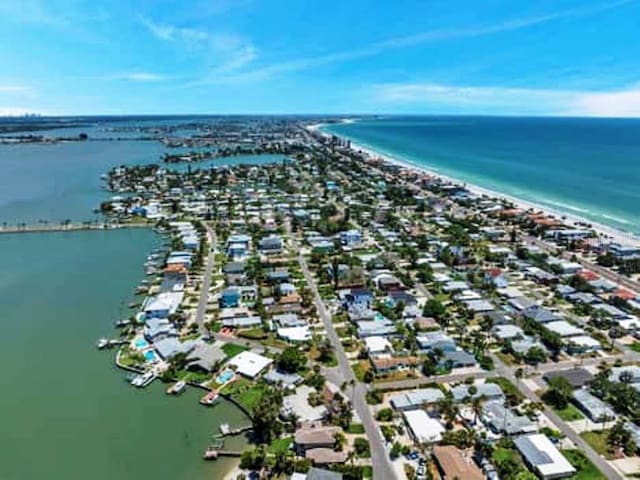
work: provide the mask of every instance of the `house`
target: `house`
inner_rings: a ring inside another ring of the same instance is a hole
[[[342,480],[344,476],[340,473],[322,469],[311,467],[304,478],[296,479],[292,478],[291,480]]]
[[[344,293],[343,300],[344,305],[347,310],[351,307],[366,308],[370,308],[373,301],[373,296],[372,292],[368,289],[364,288],[356,288],[348,290]]]
[[[436,462],[442,480],[453,480],[457,479],[472,480],[484,480],[484,476],[481,470],[474,464],[473,460],[468,459],[463,456],[461,451],[456,447],[452,445],[437,445],[433,447],[433,456]]]
[[[382,357],[377,357],[370,360],[376,373],[381,374],[386,373],[400,369],[414,368],[420,364],[420,360],[418,357],[410,356],[397,357],[387,356]]]
[[[263,370],[273,362],[273,360],[250,351],[243,351],[229,360],[228,365],[235,367],[235,372],[251,379],[256,378],[262,370]]]
[[[567,477],[574,475],[576,470],[548,438],[543,434],[533,434],[518,437],[513,440],[515,446],[521,454],[526,462],[536,473],[543,480],[549,480]]]
[[[336,451],[332,448],[314,448],[305,452],[305,457],[313,462],[314,465],[320,465],[343,464],[347,459],[347,453],[343,451]]]
[[[579,388],[584,386],[592,381],[594,377],[593,374],[585,369],[576,367],[571,369],[553,371],[545,373],[543,377],[548,383],[553,378],[558,377],[562,377],[574,388]]]
[[[294,393],[287,395],[283,399],[283,404],[281,410],[281,414],[285,419],[295,415],[300,423],[319,422],[327,415],[327,408],[322,404],[315,406],[311,406],[308,401],[309,396],[316,391],[313,387],[303,385],[298,387]]]
[[[336,441],[335,438],[336,434],[341,433],[342,429],[336,426],[323,426],[315,424],[311,424],[300,428],[295,431],[294,438],[295,446],[299,453],[304,453],[313,449],[324,448],[333,449]]]
[[[262,253],[266,255],[270,255],[281,254],[283,247],[283,241],[279,236],[275,235],[271,235],[264,238],[259,241],[258,249]]]
[[[241,295],[240,289],[235,286],[226,288],[221,294],[219,303],[221,308],[231,308],[238,307],[240,303]]]
[[[166,318],[170,315],[176,312],[184,297],[184,292],[162,292],[155,296],[148,297],[143,304],[143,310],[147,319],[152,318]]]
[[[538,323],[547,323],[557,321],[563,319],[559,315],[544,308],[539,306],[534,306],[527,309],[523,312],[523,316],[528,319],[532,320]]]
[[[443,392],[437,388],[426,388],[416,390],[398,393],[389,397],[389,402],[392,407],[397,410],[402,411],[419,409],[428,404],[434,404],[441,400],[445,397]]]
[[[498,269],[489,269],[484,272],[484,278],[486,282],[491,284],[497,288],[504,288],[508,287],[509,283],[503,274],[502,270]]]
[[[437,349],[444,351],[455,351],[457,347],[455,342],[452,338],[440,331],[436,331],[432,332],[426,332],[419,335],[415,338],[421,350],[426,351],[431,351]]]
[[[362,243],[362,236],[359,230],[353,229],[352,230],[344,231],[339,233],[340,240],[342,244],[346,246],[351,247],[357,246]]]
[[[572,395],[573,400],[580,409],[594,422],[601,422],[615,419],[616,415],[612,408],[606,403],[593,395],[586,389],[582,388],[574,391]]]
[[[289,389],[293,388],[303,380],[301,376],[296,373],[290,373],[282,372],[274,368],[270,370],[265,374],[263,376],[264,381],[270,384],[275,385],[279,385],[285,388]]]
[[[423,409],[417,409],[415,410],[408,410],[403,412],[404,418],[411,436],[414,441],[419,444],[426,444],[437,443],[442,440],[442,435],[445,431],[444,426],[437,420],[428,416],[428,415]]]
[[[477,364],[475,357],[471,354],[463,350],[457,350],[453,351],[445,351],[442,358],[439,363],[440,365],[444,366],[448,366],[451,368],[459,368],[472,367]]]
[[[498,384],[492,383],[476,383],[472,385],[476,388],[474,393],[470,393],[470,385],[465,384],[461,384],[451,389],[452,396],[456,402],[462,402],[469,399],[482,398],[486,401],[502,401],[504,398],[504,394]]]
[[[223,350],[218,345],[202,342],[198,342],[194,348],[187,356],[187,370],[205,372],[209,373],[214,371],[217,365],[227,357]]]
[[[501,401],[489,401],[484,404],[482,408],[482,421],[495,433],[503,433],[509,435],[513,435],[525,433],[537,432],[537,425],[528,418],[528,417],[516,414],[512,410],[505,407]]]
[[[504,341],[519,338],[524,338],[525,335],[523,330],[519,326],[510,324],[506,324],[502,325],[495,325],[492,329],[493,335],[500,340]]]
[[[627,381],[627,383],[640,383],[640,367],[631,365],[627,366],[619,367],[612,368],[610,373],[609,380],[613,382],[618,382]]]
[[[386,352],[390,352],[393,350],[391,344],[387,338],[379,336],[372,336],[364,338],[366,349],[370,354],[377,354]]]

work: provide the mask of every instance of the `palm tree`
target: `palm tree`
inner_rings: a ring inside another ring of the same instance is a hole
[[[482,413],[483,404],[487,399],[488,398],[484,395],[479,395],[481,396],[477,396],[472,399],[471,408],[474,415],[474,424],[477,423],[477,419]]]

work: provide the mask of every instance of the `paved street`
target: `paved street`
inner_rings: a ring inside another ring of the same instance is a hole
[[[397,479],[396,471],[391,463],[388,452],[385,447],[385,443],[377,424],[365,400],[367,386],[356,379],[353,373],[348,359],[333,326],[331,316],[327,311],[319,294],[314,280],[309,270],[305,258],[300,254],[298,259],[308,285],[313,294],[318,313],[324,325],[329,340],[334,348],[338,363],[337,371],[332,372],[333,380],[341,380],[338,385],[346,381],[355,381],[355,387],[347,389],[347,394],[352,393],[350,398],[353,406],[364,427],[366,435],[370,444],[374,480],[390,480]]]

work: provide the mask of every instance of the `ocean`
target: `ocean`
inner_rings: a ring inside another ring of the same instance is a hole
[[[548,118],[436,116],[362,118],[352,123],[332,124],[322,128],[327,132],[346,137],[363,146],[403,161],[428,168],[444,175],[528,201],[553,210],[576,216],[633,234],[640,234],[640,119]]]

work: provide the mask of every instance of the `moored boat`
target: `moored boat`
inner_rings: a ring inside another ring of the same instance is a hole
[[[213,390],[205,395],[200,399],[200,403],[203,405],[208,406],[214,405],[218,399],[219,396],[217,391]]]
[[[177,382],[171,386],[166,390],[166,393],[170,395],[178,395],[184,392],[186,388],[186,382],[181,380]]]

